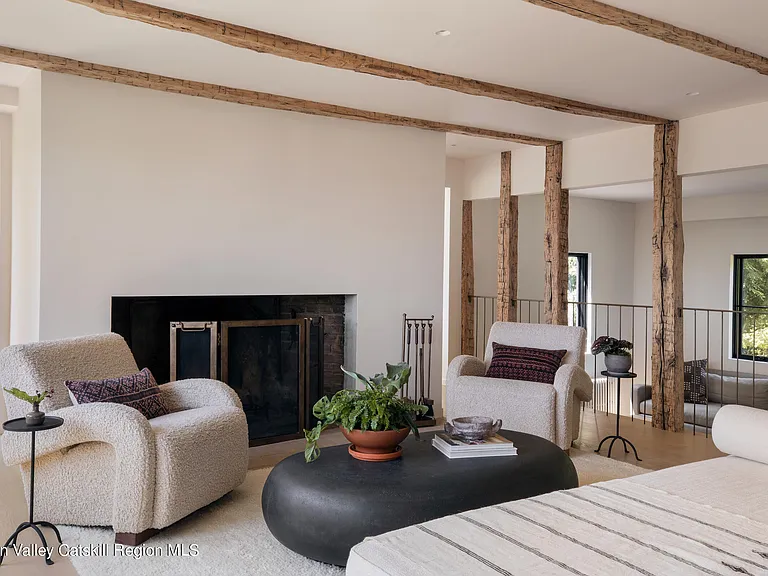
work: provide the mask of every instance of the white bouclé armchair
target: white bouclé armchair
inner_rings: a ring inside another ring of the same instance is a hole
[[[244,481],[248,462],[248,436],[246,419],[239,398],[233,390],[219,381],[204,379],[181,380],[159,386],[170,413],[150,420],[133,408],[113,403],[72,404],[65,380],[89,380],[119,377],[139,372],[132,354],[124,339],[115,333],[6,347],[0,353],[0,382],[4,388],[17,387],[28,392],[54,389],[54,395],[41,404],[41,411],[64,418],[63,426],[37,434],[35,513],[51,523],[113,527],[117,542],[134,545],[229,492]],[[30,435],[5,432],[2,437],[2,450],[6,465],[20,465],[27,494],[29,490]],[[30,409],[29,405],[5,393],[8,418],[22,417]]]
[[[504,322],[497,322],[491,328],[484,361],[472,356],[462,355],[453,359],[449,365],[446,382],[446,414],[448,419],[465,416],[487,416],[502,420],[503,428],[533,434],[550,440],[566,451],[579,434],[581,402],[592,400],[593,382],[584,369],[584,358],[586,346],[586,331],[580,327]],[[492,342],[514,346],[567,351],[555,376],[554,385],[535,382],[486,378],[485,375],[492,358]]]

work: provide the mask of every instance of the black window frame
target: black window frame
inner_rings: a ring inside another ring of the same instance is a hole
[[[743,301],[743,285],[744,261],[751,259],[768,259],[768,254],[739,254],[733,256],[733,281],[732,324],[732,358],[736,359],[763,362],[768,362],[768,356],[763,356],[751,355],[743,353],[743,320],[744,314],[740,312],[750,308],[768,310],[768,307],[750,306],[744,306]]]
[[[589,270],[588,266],[589,262],[589,253],[571,252],[567,257],[577,259],[578,267],[577,290],[577,301],[583,303],[577,305],[577,325],[587,330],[587,314],[586,305],[588,294]]]

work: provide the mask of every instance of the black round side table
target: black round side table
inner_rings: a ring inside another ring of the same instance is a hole
[[[35,471],[35,441],[37,432],[56,428],[62,425],[64,421],[61,417],[46,416],[42,424],[34,426],[28,425],[23,417],[7,421],[2,426],[8,432],[31,432],[31,460],[29,514],[29,520],[20,524],[15,531],[8,539],[5,545],[0,551],[0,566],[10,546],[15,544],[19,534],[28,528],[33,529],[41,539],[43,547],[48,548],[46,540],[40,528],[44,527],[51,528],[55,533],[60,545],[62,542],[60,533],[54,524],[44,521],[34,521],[34,493]],[[54,564],[50,556],[46,556],[45,561],[48,566]]]
[[[617,379],[617,392],[616,415],[616,434],[608,436],[602,439],[598,447],[594,452],[599,453],[604,442],[611,440],[608,452],[608,458],[610,458],[613,445],[617,440],[621,440],[626,454],[630,452],[627,448],[627,444],[631,447],[634,452],[635,457],[637,461],[642,461],[638,456],[635,446],[627,439],[620,435],[620,402],[621,378],[636,378],[637,374],[630,372],[622,372],[622,373],[607,371],[601,371],[602,376],[611,377]]]

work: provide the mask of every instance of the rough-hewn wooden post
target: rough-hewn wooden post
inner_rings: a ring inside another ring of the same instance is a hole
[[[569,192],[562,189],[563,144],[559,144],[546,147],[545,188],[544,194],[545,206],[545,244],[544,248],[545,268],[545,292],[544,311],[545,323],[567,325],[568,249]]]
[[[462,206],[462,241],[461,264],[461,353],[471,355],[475,354],[474,345],[475,336],[474,331],[475,320],[474,315],[474,305],[472,298],[474,291],[473,231],[472,216],[472,201],[464,200]]]
[[[517,289],[518,285],[517,273],[518,267],[518,197],[511,194],[511,152],[507,151],[501,153],[501,177],[498,231],[498,264],[496,321],[516,322]]]
[[[652,241],[653,251],[652,296],[653,302],[652,385],[653,426],[680,432],[684,429],[683,343],[683,257],[684,249],[682,207],[682,180],[677,175],[678,122],[672,122],[656,126],[654,144],[654,225]]]

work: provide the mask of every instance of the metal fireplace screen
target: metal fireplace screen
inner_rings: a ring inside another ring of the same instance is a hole
[[[170,327],[170,343],[171,347],[170,370],[170,381],[191,378],[217,378],[218,334],[216,322],[171,322]]]
[[[309,319],[298,319],[221,322],[221,379],[236,391],[241,398],[248,422],[251,445],[303,437],[307,388],[306,384],[309,338],[307,338]]]

